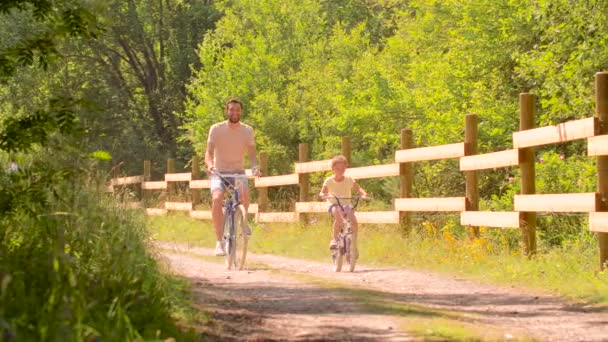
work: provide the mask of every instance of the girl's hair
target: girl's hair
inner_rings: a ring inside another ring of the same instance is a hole
[[[348,161],[346,157],[342,155],[337,155],[331,159],[331,164],[332,170],[336,164],[339,163],[344,163],[346,167],[347,165],[348,167]]]

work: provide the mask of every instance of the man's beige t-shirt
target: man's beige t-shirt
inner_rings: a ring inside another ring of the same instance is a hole
[[[245,153],[247,148],[254,145],[254,133],[253,128],[245,124],[241,123],[236,127],[229,127],[228,120],[214,125],[210,129],[208,137],[208,143],[213,143],[215,147],[214,152],[214,163],[216,168],[219,172],[226,173],[241,172],[245,169],[243,163]]]
[[[340,199],[343,198],[351,198],[352,189],[356,181],[352,177],[345,176],[343,180],[338,182],[334,178],[334,176],[330,176],[324,181],[323,186],[328,188],[329,195],[334,195],[339,198],[342,205],[350,204],[351,203],[350,199]],[[329,198],[328,202],[335,205],[336,201],[335,198]]]

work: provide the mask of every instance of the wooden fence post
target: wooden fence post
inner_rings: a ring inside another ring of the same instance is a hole
[[[478,134],[478,119],[476,114],[467,114],[465,117],[465,136],[464,140],[465,144],[465,156],[476,155],[478,152],[478,144],[477,140]],[[475,170],[470,171],[465,171],[466,185],[466,211],[479,211],[478,172]],[[475,226],[470,228],[470,236],[479,237],[479,227]]]
[[[309,188],[310,190],[309,178],[310,178],[308,173],[298,173],[299,183],[299,202],[307,202],[309,199]],[[302,142],[299,146],[299,162],[302,163],[307,162],[309,158],[309,145]],[[299,213],[299,219],[300,223],[307,223],[308,214]]]
[[[269,208],[268,207],[268,187],[261,187],[257,189],[258,193],[258,212],[268,212]],[[269,157],[267,152],[262,152],[259,154],[260,160],[260,164],[259,165],[262,176],[269,176],[268,167],[268,157]]]
[[[519,150],[520,158],[519,166],[521,171],[521,195],[535,194],[535,151],[534,147],[528,147]],[[531,256],[536,253],[536,212],[522,212],[521,219],[523,250],[524,254]],[[520,121],[520,131],[531,129],[535,127],[535,95],[528,93],[521,93],[519,97]]]
[[[144,182],[147,182],[151,180],[151,161],[149,160],[144,160],[143,173],[144,178]],[[147,194],[149,193],[144,189],[144,183],[142,183],[141,186],[142,187],[141,194],[142,202],[145,209],[147,206],[146,207],[148,200]]]
[[[600,121],[600,134],[604,134],[608,133],[608,72],[598,72],[595,79],[596,91],[595,95],[596,99],[596,112]],[[597,156],[597,188],[602,198],[602,208],[599,209],[605,212],[606,208],[608,192],[608,156]],[[604,269],[608,260],[608,233],[600,232],[597,233],[600,252],[600,270]]]
[[[172,199],[175,195],[175,183],[173,182],[167,182],[167,202],[171,202]],[[174,159],[167,159],[166,174],[175,173],[175,164]]]
[[[111,170],[111,176],[113,179],[118,178],[120,177],[121,171],[121,167],[123,163],[121,162],[119,163],[114,165]]]
[[[400,173],[400,198],[407,198],[411,197],[412,189],[412,163],[400,163],[399,167]],[[400,133],[400,149],[409,149],[413,147],[413,134],[411,129],[402,129]],[[399,211],[399,218],[402,233],[406,234],[410,232],[411,228],[411,216],[409,212]]]
[[[200,169],[199,158],[196,154],[192,156],[191,175],[191,179],[194,180],[198,180],[200,175]],[[193,209],[193,211],[196,205],[201,203],[201,194],[199,190],[195,189],[189,188],[190,194],[191,192],[191,197]]]
[[[348,161],[349,167],[352,166],[352,162],[351,158],[352,156],[351,143],[351,138],[348,136],[343,136],[342,139],[341,148],[341,152],[343,156],[345,156]]]
[[[112,185],[113,193],[114,197],[121,200],[122,201],[124,200],[123,195],[124,197],[124,190],[123,186],[117,187],[113,186],[114,181],[112,180],[119,178],[120,179],[122,162],[119,163],[114,165],[111,170],[111,177],[110,184]]]

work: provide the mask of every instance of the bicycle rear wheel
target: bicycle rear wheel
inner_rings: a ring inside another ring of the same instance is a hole
[[[236,269],[240,270],[244,269],[246,261],[248,242],[250,235],[247,227],[247,221],[246,213],[245,209],[243,205],[239,205],[236,210],[234,214],[234,231],[235,235],[234,258],[234,265]]]

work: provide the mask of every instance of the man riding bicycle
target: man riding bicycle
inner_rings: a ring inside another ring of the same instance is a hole
[[[236,99],[231,99],[226,102],[225,109],[227,120],[213,125],[209,131],[205,156],[205,161],[210,179],[210,190],[212,198],[212,221],[217,240],[214,255],[221,256],[225,255],[222,227],[224,217],[222,209],[222,204],[226,189],[229,185],[216,174],[242,174],[245,178],[244,161],[245,151],[249,155],[251,168],[254,176],[260,176],[257,165],[256,152],[253,128],[239,121],[243,108],[242,103]],[[231,177],[227,179],[233,187],[239,185],[240,198],[242,203],[247,211],[249,204],[248,186],[246,181],[235,183],[235,178]]]

